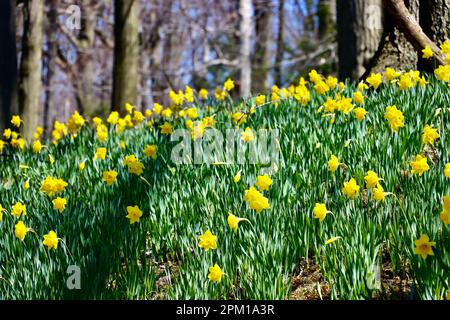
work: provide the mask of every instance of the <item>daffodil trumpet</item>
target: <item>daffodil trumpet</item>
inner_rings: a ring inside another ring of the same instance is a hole
[[[230,212],[228,215],[227,221],[230,228],[231,228],[236,234],[239,226],[239,224],[240,222],[245,221],[251,224],[251,223],[248,219],[235,216],[235,215]]]

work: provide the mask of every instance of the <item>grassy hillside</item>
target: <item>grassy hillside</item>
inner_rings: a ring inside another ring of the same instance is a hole
[[[447,83],[430,76],[427,82],[413,73],[407,73],[391,82],[390,74],[370,77],[367,85],[347,86],[311,73],[307,83],[302,80],[289,88],[274,88],[267,95],[233,102],[225,89],[204,99],[187,89],[184,93],[172,93],[172,112],[155,108],[143,115],[132,110],[127,117],[89,120],[75,114],[67,124],[56,123],[50,142],[42,138],[37,130],[36,141],[26,143],[6,130],[0,161],[0,201],[3,211],[0,227],[0,298],[41,299],[85,298],[254,299],[322,298],[341,299],[393,298],[397,294],[403,298],[449,299],[450,235],[448,227],[450,208],[444,208],[444,197],[450,194],[450,168],[444,169],[449,161],[450,91]],[[279,161],[271,165],[251,163],[247,152],[243,161],[219,158],[213,163],[175,164],[171,154],[177,144],[165,130],[192,127],[190,121],[194,121],[194,138],[199,138],[213,127],[224,133],[227,129],[252,130],[254,135],[237,133],[238,148],[257,147],[257,155],[263,152],[257,138],[261,128],[277,133],[274,144],[269,145],[268,154],[273,155],[279,150]],[[69,290],[66,284],[73,272],[72,265],[80,269],[81,289]],[[229,213],[249,221],[240,221],[236,232],[229,227]],[[312,268],[316,276],[308,278],[311,293],[299,292]],[[106,159],[99,159],[98,148],[106,148]],[[200,236],[209,230],[216,238],[208,236],[201,241]],[[49,179],[43,183],[47,177],[64,180],[67,184]],[[19,221],[32,230],[25,232]],[[27,207],[24,214],[17,202]],[[233,90],[229,81],[224,88]],[[40,151],[38,139],[44,146]],[[20,130],[12,124],[12,131]]]

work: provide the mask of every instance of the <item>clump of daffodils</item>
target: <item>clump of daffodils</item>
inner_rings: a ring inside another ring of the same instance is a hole
[[[40,190],[41,191],[51,197],[55,195],[59,194],[65,191],[67,186],[68,186],[68,183],[62,179],[58,178],[54,178],[49,176],[47,176],[45,180],[42,182]]]
[[[59,211],[61,213],[66,209],[67,201],[65,198],[57,197],[56,199],[52,200],[53,205],[53,209]]]
[[[47,234],[42,237],[44,238],[43,243],[49,250],[51,249],[56,250],[58,246],[59,240],[58,236],[57,238],[57,233],[54,231],[52,230]]]
[[[127,155],[123,161],[123,164],[128,167],[129,172],[139,176],[143,173],[144,165],[143,163],[139,161],[135,155]]]
[[[328,162],[328,170],[334,173],[338,169],[341,164],[339,161],[339,160],[335,155],[331,155],[331,156]]]
[[[344,181],[344,186],[342,190],[342,191],[348,198],[352,199],[356,197],[359,194],[360,186],[359,186],[354,178],[351,178],[349,181],[345,182]]]
[[[428,144],[432,146],[434,145],[434,143],[440,136],[437,129],[431,127],[427,124],[428,125],[425,125],[422,136],[422,143],[424,144]]]
[[[81,129],[84,125],[86,121],[85,120],[80,114],[76,111],[71,117],[67,123],[67,128],[69,132],[73,135],[77,134]]]
[[[209,268],[209,271],[208,278],[211,282],[215,282],[220,283],[223,275],[224,274],[218,264],[215,264],[215,265]]]
[[[404,122],[403,124],[404,118],[403,113],[394,105],[395,106],[390,106],[386,107],[385,117],[388,121],[391,128],[395,133],[398,133],[399,129],[404,127]]]
[[[213,235],[210,230],[206,230],[205,233],[199,236],[199,242],[198,246],[206,251],[210,250],[210,249],[214,250],[217,249],[217,236]]]
[[[12,207],[12,209],[11,214],[17,217],[19,217],[22,215],[24,215],[24,217],[27,213],[26,207],[23,203],[19,202],[16,202]]]
[[[117,179],[118,172],[113,170],[103,171],[103,180],[108,186],[112,186],[112,185]]]
[[[417,174],[420,176],[422,176],[424,172],[428,171],[430,167],[429,166],[427,162],[427,158],[422,156],[423,155],[416,155],[410,164],[412,169],[411,172],[413,174]]]
[[[273,182],[271,178],[266,174],[262,175],[257,177],[256,186],[262,191],[270,190],[269,189]]]
[[[256,210],[257,213],[259,213],[266,209],[270,209],[270,205],[268,199],[269,198],[264,197],[262,193],[259,192],[256,188],[252,186],[247,190],[245,190],[244,200],[248,203],[250,208]]]

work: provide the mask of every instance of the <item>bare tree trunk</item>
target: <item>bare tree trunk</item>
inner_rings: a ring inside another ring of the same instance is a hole
[[[435,44],[439,45],[445,41],[445,40],[450,38],[450,2],[447,0],[423,0],[420,4],[420,25],[425,33]],[[428,60],[423,59],[419,56],[419,70],[430,71],[434,68],[434,65]]]
[[[389,17],[385,20],[383,33],[377,49],[369,63],[364,64],[365,70],[361,78],[367,77],[370,72],[380,72],[389,67],[405,71],[411,69],[433,70],[434,66],[427,61],[420,60],[421,51],[427,44],[432,49],[436,63],[443,64],[444,60],[436,44],[444,41],[449,34],[450,24],[449,1],[431,0],[383,0],[383,13]],[[354,14],[355,10],[348,6],[348,1],[338,0],[338,18],[340,53],[340,63],[341,77],[348,76],[352,66],[359,66],[356,70],[360,69],[358,61],[361,56],[353,45],[358,42],[358,33],[353,30],[360,30],[358,23],[356,28],[347,23]],[[361,72],[352,72],[353,79],[357,78]],[[373,18],[377,16],[371,13],[371,23],[377,23]]]
[[[125,113],[125,103],[137,104],[137,94],[139,79],[138,69],[139,61],[139,0],[115,0],[115,23],[114,27],[115,39],[113,77],[113,90],[112,109]]]
[[[171,68],[172,52],[172,35],[173,31],[172,22],[172,0],[166,0],[160,4],[161,8],[161,12],[160,14],[163,18],[159,17],[160,21],[158,28],[155,32],[159,35],[159,31],[164,27],[165,31],[162,39],[159,39],[159,36],[152,53],[152,68],[153,72],[152,77],[152,91],[160,96],[158,101],[162,103],[166,97],[163,94],[170,85],[169,81],[164,77],[165,73]]]
[[[48,19],[49,19],[48,31],[49,29],[48,44],[47,73],[45,81],[46,86],[45,101],[44,106],[43,117],[44,131],[47,132],[53,122],[55,115],[56,109],[53,91],[53,78],[55,73],[56,65],[56,60],[58,48],[57,36],[58,22],[58,10],[59,0],[51,0],[49,6],[50,6]]]
[[[383,0],[387,10],[398,28],[402,31],[405,36],[415,49],[419,52],[428,45],[434,54],[436,61],[440,64],[445,65],[445,58],[441,54],[440,49],[424,32],[419,24],[417,17],[410,13],[403,0]]]
[[[172,52],[172,32],[170,32],[173,28],[174,27],[170,23],[169,27],[172,28],[168,30],[166,30],[165,39],[163,47],[162,67],[166,70],[170,69],[170,64]],[[165,9],[164,9],[167,13],[167,15],[168,21],[171,22],[172,15],[172,0],[168,0],[165,4]]]
[[[92,116],[99,112],[99,101],[95,96],[93,91],[94,85],[94,63],[93,59],[95,40],[96,19],[97,13],[95,6],[95,1],[89,0],[83,0],[82,3],[83,12],[81,23],[81,29],[78,37],[77,56],[77,60],[76,62],[78,73],[76,81],[76,98],[79,110],[88,116]]]
[[[18,113],[17,96],[17,65],[16,42],[15,13],[16,0],[2,0],[0,3],[0,41],[1,45],[0,56],[0,130],[2,130],[10,125],[10,120],[13,113]]]
[[[306,14],[304,22],[304,28],[305,34],[309,37],[313,37],[314,34],[316,30],[314,21],[315,17],[315,15],[313,11],[313,7],[314,5],[313,0],[304,0],[304,3],[306,7]]]
[[[372,64],[369,69],[372,72],[380,72],[384,70],[388,67],[390,67],[401,70],[417,69],[418,57],[417,51],[411,43],[410,43],[405,35],[395,23],[391,17],[390,19],[385,19],[385,31],[382,39],[379,45],[379,47],[373,59]],[[413,18],[417,21],[419,20],[419,0],[406,0],[405,4]]]
[[[255,50],[253,62],[253,74],[252,87],[254,92],[260,92],[268,88],[268,81],[269,49],[270,31],[271,9],[267,2],[262,0],[253,0],[254,9],[255,25],[256,38],[255,45]]]
[[[327,37],[331,33],[332,33],[335,28],[334,9],[335,5],[334,0],[319,0],[317,5],[318,27],[318,37],[320,41]]]
[[[23,135],[26,139],[32,139],[35,130],[39,123],[40,107],[41,80],[42,60],[42,38],[43,24],[44,2],[40,0],[29,0],[24,2],[24,31],[22,49],[22,56],[20,70],[19,97],[19,109],[24,122]]]
[[[171,73],[166,78],[169,83],[170,87],[174,89],[176,88],[180,88],[184,85],[182,77],[183,77],[182,72],[180,72],[185,48],[182,41],[186,41],[185,38],[187,36],[184,27],[178,24],[174,24],[173,32],[175,36],[171,38],[171,53],[168,70]]]
[[[276,53],[275,61],[274,76],[275,83],[282,86],[282,63],[284,52],[284,0],[279,0],[278,11],[278,30],[277,34]]]
[[[251,88],[251,45],[252,23],[251,0],[240,0],[240,6],[239,11],[241,20],[240,23],[240,87],[240,95],[245,98],[250,96]]]
[[[339,76],[341,80],[348,78],[354,80],[359,79],[365,72],[368,68],[373,57],[379,45],[383,32],[383,9],[382,0],[337,0],[336,5],[338,36]]]
[[[207,28],[210,14],[209,11],[205,10],[203,16],[202,26],[203,30],[203,34],[201,48],[201,62],[199,67],[195,68],[194,73],[193,82],[195,88],[199,88],[207,86],[207,82],[206,78],[208,73],[208,69],[207,62],[210,57],[210,47]],[[203,0],[202,5],[206,7],[207,3],[207,0]]]
[[[152,72],[151,79],[151,90],[154,97],[161,96],[161,92],[164,90],[160,76],[160,69],[162,65],[163,55],[163,41],[159,40],[156,45],[151,55],[151,68]],[[162,103],[159,98],[155,100]]]
[[[420,3],[420,24],[425,32],[431,40],[437,44],[440,44],[450,37],[450,2],[447,0],[422,0]]]
[[[141,109],[143,111],[153,105],[153,89],[154,67],[158,62],[154,62],[154,53],[161,41],[159,32],[162,22],[162,16],[157,11],[153,10],[149,14],[145,14],[142,22],[143,26],[143,33],[141,34],[143,45],[141,58],[144,66],[145,76],[141,77],[141,86],[144,90],[145,93],[143,99]]]

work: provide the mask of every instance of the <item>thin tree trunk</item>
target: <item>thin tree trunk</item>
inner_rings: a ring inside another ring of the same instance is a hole
[[[334,18],[334,14],[333,9],[335,5],[333,0],[319,0],[317,5],[318,27],[318,36],[319,40],[323,40],[331,33],[332,33],[335,28]]]
[[[144,69],[147,73],[141,80],[141,85],[145,91],[142,108],[143,111],[153,105],[153,89],[154,67],[157,63],[155,63],[154,58],[154,53],[156,49],[160,43],[160,37],[159,32],[162,20],[157,11],[154,11],[147,15],[145,19],[148,19],[142,22],[144,26],[143,33],[141,36],[143,38],[142,59],[144,65]]]
[[[360,78],[366,71],[379,45],[383,32],[383,9],[382,0],[337,0],[336,5],[338,36],[339,76],[340,80],[349,79],[355,80]]]
[[[152,93],[156,98],[156,95],[161,96],[161,94],[164,89],[162,85],[162,80],[160,76],[161,72],[160,69],[162,65],[163,55],[163,41],[159,40],[156,45],[151,55],[151,68],[152,72],[151,77],[151,84],[152,88],[151,89]],[[162,102],[160,98],[157,98],[158,102]]]
[[[239,10],[241,22],[240,23],[240,90],[240,95],[245,98],[250,96],[251,88],[251,45],[252,23],[251,0],[240,0],[240,6]]]
[[[171,54],[169,66],[167,70],[170,74],[166,74],[169,84],[172,89],[180,88],[184,85],[182,77],[183,77],[182,72],[180,72],[183,58],[184,49],[183,42],[187,36],[185,30],[180,25],[176,25],[176,27],[173,32],[176,36],[171,38]]]
[[[29,0],[24,2],[24,30],[20,71],[19,98],[19,103],[20,113],[24,122],[23,135],[26,139],[30,140],[33,136],[35,130],[39,123],[40,107],[41,81],[42,59],[42,38],[43,24],[44,2],[41,0]]]
[[[274,78],[276,85],[282,85],[282,63],[284,52],[284,0],[279,0],[278,13],[278,30],[277,34],[276,53],[275,59]]]
[[[162,17],[160,25],[164,22],[165,31],[162,39],[159,39],[159,36],[152,53],[152,68],[153,72],[152,77],[152,92],[158,94],[160,97],[159,102],[163,103],[163,99],[166,98],[163,94],[170,85],[164,76],[164,72],[170,69],[172,54],[172,34],[171,30],[172,8],[172,0],[167,0],[160,4],[163,12],[159,13]],[[159,30],[163,28],[159,25],[155,33],[159,34]],[[170,26],[170,29],[167,27]]]
[[[49,32],[48,41],[48,55],[47,64],[46,87],[45,99],[43,115],[44,131],[47,132],[53,122],[55,115],[56,109],[53,91],[53,80],[55,72],[56,66],[56,61],[58,47],[57,36],[56,32],[58,27],[58,10],[59,0],[51,0],[49,6],[49,17],[48,15],[49,23],[48,28]]]
[[[115,23],[114,27],[115,39],[113,77],[113,90],[112,109],[125,113],[125,104],[130,103],[136,105],[137,99],[137,94],[139,79],[138,69],[139,61],[139,0],[115,0]]]
[[[95,7],[95,1],[89,0],[82,0],[83,14],[81,24],[81,29],[78,38],[77,57],[77,61],[76,61],[78,72],[76,88],[76,97],[79,110],[88,116],[95,116],[99,111],[99,101],[95,96],[93,91],[94,85],[94,56],[95,34],[97,13]]]
[[[313,0],[305,0],[304,3],[306,7],[306,14],[304,24],[304,30],[308,37],[312,37],[315,32],[315,24],[314,22],[315,16],[313,12],[313,7],[314,5]]]
[[[201,62],[197,70],[194,70],[194,75],[193,79],[194,87],[197,88],[206,87],[204,86],[208,84],[206,79],[208,72],[207,62],[210,56],[210,46],[209,42],[207,29],[209,17],[209,12],[205,9],[203,16],[203,20],[202,24],[204,28],[202,41],[201,48]],[[203,0],[201,5],[205,6],[207,5],[207,1]]]
[[[253,0],[254,7],[255,25],[256,38],[255,45],[255,50],[253,62],[253,70],[254,70],[252,83],[252,87],[255,92],[261,92],[268,88],[268,79],[269,51],[270,30],[271,10],[270,6],[267,5],[267,1],[257,0]]]
[[[18,113],[17,94],[17,65],[16,42],[15,14],[16,2],[15,0],[2,0],[0,3],[0,41],[2,48],[0,51],[0,130],[10,126],[11,117],[13,113]]]
[[[165,39],[163,47],[162,67],[166,70],[170,69],[170,65],[172,53],[172,34],[171,30],[167,30],[166,29]],[[171,22],[172,16],[172,0],[168,0],[165,4],[165,9],[167,16],[168,21]],[[170,27],[172,30],[173,26],[171,24]]]

